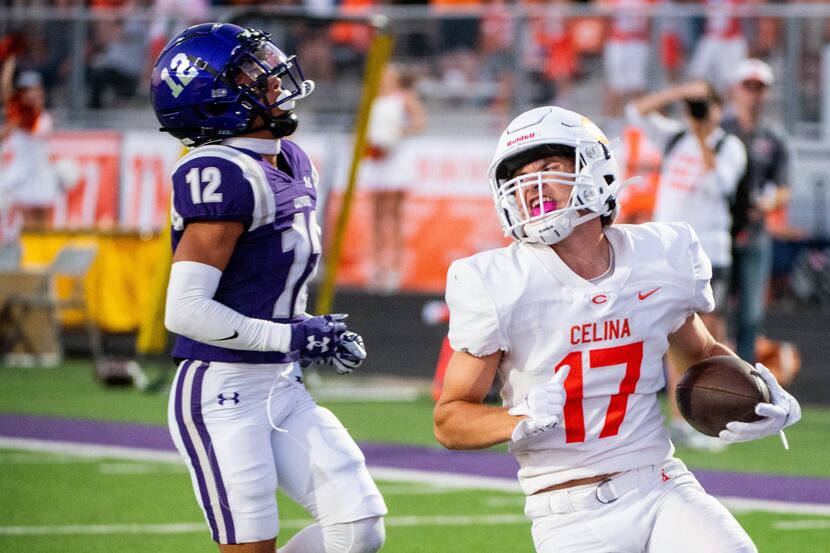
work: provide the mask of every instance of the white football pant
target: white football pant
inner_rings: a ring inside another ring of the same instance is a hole
[[[297,364],[235,364],[187,360],[180,365],[171,391],[168,422],[175,444],[188,466],[197,499],[203,510],[214,540],[225,545],[270,540],[279,534],[279,518],[275,493],[278,487],[307,510],[321,527],[385,515],[387,511],[381,495],[366,468],[364,456],[341,423],[328,409],[318,406],[303,385]]]
[[[529,496],[526,502],[525,513],[532,522],[532,536],[538,553],[753,553],[758,552],[750,538],[728,510],[702,488],[692,473],[678,459],[672,459],[663,466],[650,466],[625,472],[606,482]]]

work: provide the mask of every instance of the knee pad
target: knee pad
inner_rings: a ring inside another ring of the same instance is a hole
[[[330,525],[322,528],[326,553],[377,553],[385,542],[385,530],[383,518],[379,516],[360,520],[348,523]]]

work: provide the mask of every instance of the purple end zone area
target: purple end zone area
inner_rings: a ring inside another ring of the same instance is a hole
[[[692,469],[699,481],[710,494],[725,497],[735,497],[821,504],[830,504],[830,479],[813,478],[779,475],[768,475],[732,472],[726,472],[698,469]]]
[[[458,473],[478,476],[515,479],[519,467],[514,458],[508,454],[486,451],[452,451],[443,449],[391,444],[365,443],[359,444],[370,466],[381,466],[385,467],[429,471]]]
[[[13,414],[0,414],[0,437],[22,438],[149,449],[174,450],[173,444],[166,427],[134,424]],[[487,451],[450,451],[436,448],[374,443],[360,443],[361,447],[370,466],[463,474],[498,478],[515,479],[518,465],[509,454]],[[708,493],[719,496],[824,504],[830,504],[830,479],[792,476],[755,474],[692,469]]]
[[[72,442],[87,444],[166,450],[175,450],[174,445],[166,427],[137,424],[109,422],[83,419],[74,419],[16,414],[0,414],[0,436],[7,437]]]

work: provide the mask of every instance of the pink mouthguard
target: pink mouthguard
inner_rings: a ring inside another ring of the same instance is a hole
[[[540,215],[542,212],[542,208],[544,208],[544,213],[549,213],[555,211],[557,208],[557,202],[553,201],[543,201],[538,206],[531,208],[531,215],[534,216]]]

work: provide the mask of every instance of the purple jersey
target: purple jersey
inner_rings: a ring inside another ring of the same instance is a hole
[[[284,323],[299,320],[305,312],[307,296],[306,283],[313,276],[320,253],[320,231],[316,218],[316,172],[306,153],[293,142],[282,139],[278,167],[273,166],[254,152],[222,145],[212,145],[195,148],[176,165],[173,172],[172,243],[175,250],[187,224],[197,221],[240,221],[246,229],[239,239],[221,279],[214,299],[245,316]],[[294,360],[291,355],[278,352],[261,352],[222,348],[179,336],[173,350],[173,357],[226,362],[253,363],[276,363]]]

